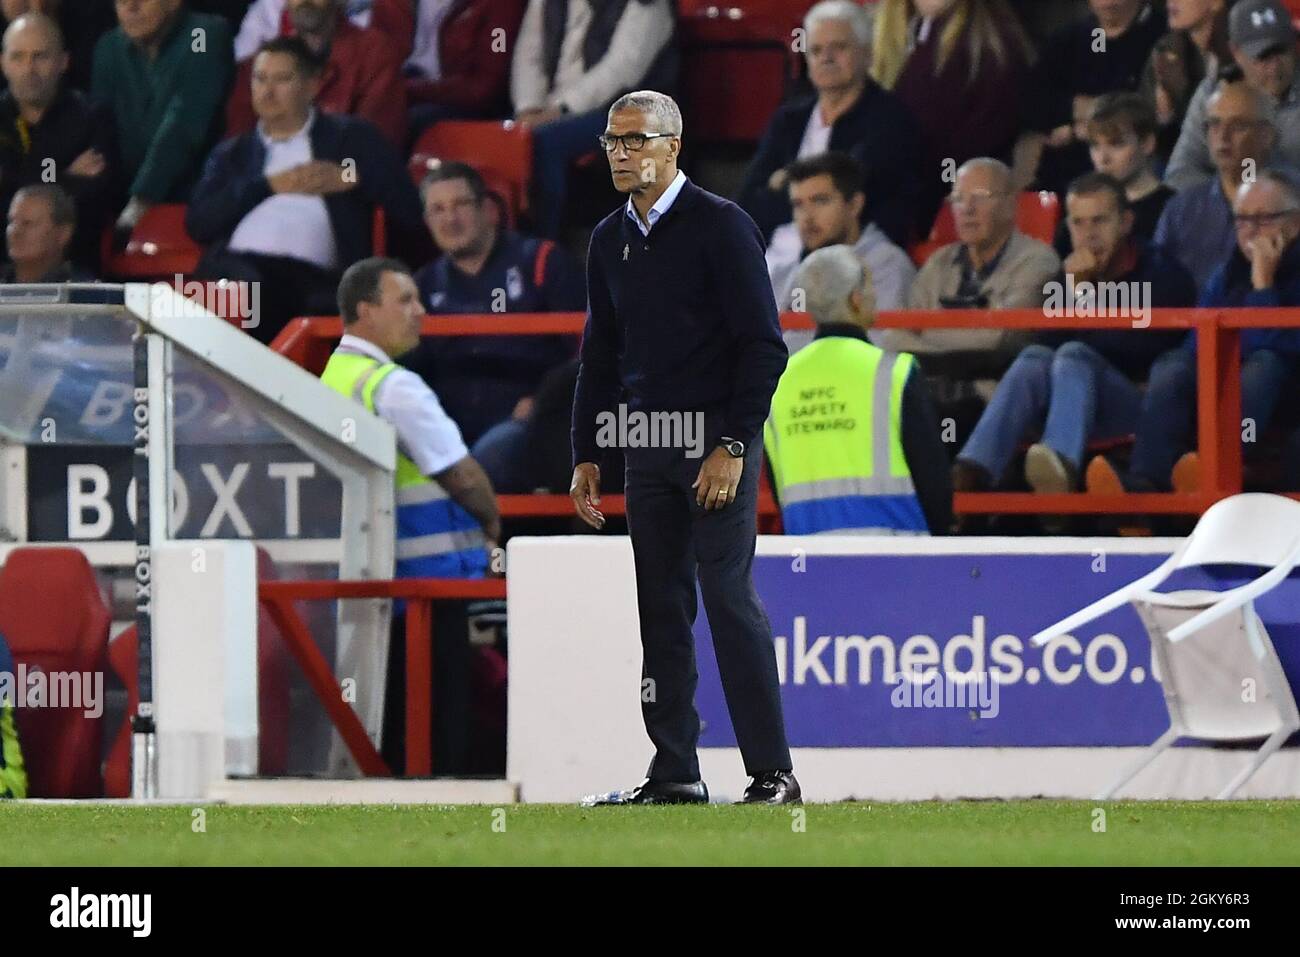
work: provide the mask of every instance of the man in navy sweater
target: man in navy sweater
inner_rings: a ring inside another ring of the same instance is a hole
[[[643,719],[656,751],[645,781],[636,787],[586,799],[591,804],[707,803],[696,750],[701,725],[693,701],[697,678],[693,625],[697,571],[730,714],[750,782],[745,802],[783,804],[801,801],[786,740],[771,627],[752,583],[757,491],[762,459],[761,429],[787,358],[766,267],[761,232],[741,208],[692,184],[677,168],[682,129],[681,111],[670,97],[650,90],[626,94],[612,105],[602,140],[615,187],[630,198],[593,231],[588,258],[588,312],[574,402],[572,496],[577,513],[596,529],[605,523],[598,509],[602,450],[621,448],[625,454],[627,518],[634,556],[643,657]]]

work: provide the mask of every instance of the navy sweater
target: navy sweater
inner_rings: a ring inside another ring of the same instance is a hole
[[[752,444],[758,437],[787,357],[758,227],[737,205],[687,182],[670,208],[645,238],[622,206],[600,221],[592,235],[587,264],[588,312],[574,401],[572,440],[575,463],[601,461],[596,439],[598,412],[615,410],[624,392],[630,411],[723,411],[723,434]]]

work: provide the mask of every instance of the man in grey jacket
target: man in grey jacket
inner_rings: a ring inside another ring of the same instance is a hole
[[[912,285],[908,304],[911,309],[1008,309],[1041,307],[1044,284],[1056,277],[1061,262],[1053,248],[1015,230],[1017,196],[1009,167],[994,158],[975,158],[958,169],[954,189],[948,199],[953,208],[959,241],[940,248],[927,260]],[[949,329],[872,329],[871,342],[890,351],[914,353],[930,380],[942,420],[952,418],[957,427],[951,438],[957,448],[964,441],[1003,372],[1029,339],[1023,332],[968,324]]]

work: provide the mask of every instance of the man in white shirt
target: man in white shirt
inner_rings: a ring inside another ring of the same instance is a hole
[[[415,283],[404,263],[374,256],[351,265],[338,286],[338,306],[346,332],[321,377],[327,385],[360,401],[394,427],[398,437],[396,577],[482,577],[488,571],[488,554],[502,534],[493,484],[466,448],[457,425],[447,416],[434,392],[419,376],[393,362],[418,344],[423,311]],[[469,645],[464,602],[438,604],[435,655],[434,774],[464,774],[469,769]],[[395,607],[390,650],[382,751],[391,768],[398,771],[404,763],[404,615]]]
[[[258,340],[268,344],[292,316],[326,314],[334,310],[334,292],[343,268],[371,254],[375,208],[383,207],[390,231],[404,237],[420,231],[419,198],[399,156],[372,125],[358,119],[318,112],[312,104],[320,83],[321,63],[299,37],[281,37],[268,41],[252,62],[252,103],[259,120],[256,130],[226,140],[213,151],[186,211],[186,228],[194,240],[208,246],[198,272],[199,277],[257,283],[259,309],[249,329]]]

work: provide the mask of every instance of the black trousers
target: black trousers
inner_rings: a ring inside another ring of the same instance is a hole
[[[736,500],[720,510],[708,511],[696,503],[693,483],[704,458],[686,458],[682,449],[626,449],[626,510],[634,558],[643,654],[642,710],[646,728],[656,751],[647,774],[652,780],[689,783],[701,779],[696,751],[701,723],[693,702],[698,679],[692,626],[697,613],[696,574],[712,634],[724,694],[747,773],[792,768],[784,727],[772,631],[752,581],[758,481],[762,462],[761,441],[748,448]]]
[[[455,776],[467,774],[470,764],[471,688],[471,649],[468,633],[467,601],[437,601],[433,605],[432,773],[436,776]],[[383,723],[381,755],[395,776],[405,775],[406,685],[405,663],[406,617],[395,610],[392,619]]]

